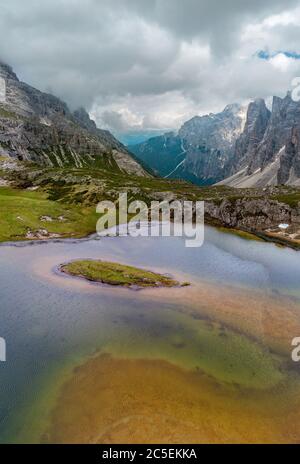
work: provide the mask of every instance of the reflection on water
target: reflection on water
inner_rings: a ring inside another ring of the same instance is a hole
[[[251,242],[207,228],[204,247],[197,249],[185,248],[181,238],[106,238],[88,241],[55,243],[22,247],[0,246],[1,318],[1,336],[7,340],[7,363],[0,364],[1,393],[0,397],[1,441],[97,441],[155,441],[158,432],[161,441],[177,442],[200,441],[299,441],[300,366],[290,360],[290,339],[300,335],[300,255],[295,251],[260,242]],[[81,257],[107,259],[170,273],[179,279],[192,281],[192,287],[173,289],[149,289],[136,292],[126,289],[113,289],[54,274],[53,269],[62,262]],[[79,414],[83,422],[90,421],[84,436],[80,436],[84,427],[71,426]],[[132,432],[139,423],[145,423],[139,438]],[[283,416],[291,426],[288,434],[281,423]],[[247,434],[247,426],[254,428],[256,432]],[[157,416],[154,406],[163,412]],[[128,415],[130,410],[135,411],[132,417]],[[82,366],[73,371],[75,365]]]

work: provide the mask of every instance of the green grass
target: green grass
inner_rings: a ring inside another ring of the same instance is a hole
[[[284,203],[288,205],[293,208],[297,207],[299,205],[300,201],[300,192],[293,192],[289,194],[284,194],[275,196],[274,199],[282,203]]]
[[[157,178],[151,178],[135,176],[122,173],[120,170],[110,170],[103,167],[89,167],[77,168],[73,167],[55,168],[44,168],[43,170],[30,166],[30,169],[22,171],[22,178],[15,178],[11,179],[21,188],[27,187],[31,185],[40,185],[48,194],[50,200],[59,200],[67,203],[93,205],[104,199],[116,200],[119,192],[128,191],[128,198],[142,200],[149,204],[152,192],[171,192],[177,197],[182,199],[197,200],[212,199],[217,202],[221,202],[224,197],[236,193],[233,189],[225,187],[201,187],[182,181],[175,181]]]
[[[96,231],[96,223],[98,218],[94,207],[85,207],[63,204],[58,202],[50,201],[45,193],[34,191],[18,190],[6,187],[0,187],[0,241],[15,241],[24,239],[28,230],[35,232],[40,229],[45,229],[51,234],[58,234],[61,236],[81,237]],[[45,222],[40,219],[43,216],[48,216],[54,219],[50,222]],[[63,221],[57,219],[61,216],[65,217]]]
[[[34,231],[45,227],[51,233],[56,233],[65,236],[83,236],[95,231],[97,218],[95,210],[97,203],[103,200],[111,200],[117,204],[119,193],[128,192],[128,202],[135,200],[143,200],[149,207],[151,200],[163,199],[166,193],[171,193],[174,199],[197,201],[202,200],[213,203],[218,207],[223,200],[227,200],[232,211],[235,210],[237,200],[242,199],[246,202],[255,199],[262,199],[262,189],[236,189],[225,186],[197,186],[184,181],[163,179],[155,177],[142,177],[129,175],[111,165],[109,156],[100,159],[91,165],[85,164],[81,167],[67,165],[62,168],[54,167],[43,167],[24,163],[24,169],[18,172],[10,171],[3,172],[2,176],[20,190],[14,190],[14,196],[20,197],[18,207],[12,207],[7,196],[0,192],[1,210],[0,240],[16,240],[24,237],[29,229]],[[279,186],[273,188],[269,191],[264,191],[263,198],[280,201],[289,206],[295,208],[300,200],[300,189],[296,187]],[[56,221],[49,223],[41,223],[38,218],[43,215],[48,215],[55,218],[60,215],[66,215],[69,219],[63,223]],[[218,226],[224,225],[221,220],[206,215],[206,223]],[[254,239],[253,235],[243,231],[234,231],[237,235],[249,239]],[[36,196],[29,196],[30,192],[24,189],[39,186],[38,192],[34,192]],[[26,223],[21,223],[16,217],[26,215]],[[24,203],[25,198],[34,201],[32,205],[28,202]],[[70,153],[64,150],[64,156],[68,157]],[[9,191],[2,188],[2,192]]]
[[[96,260],[76,260],[60,267],[61,271],[74,276],[82,277],[91,281],[114,285],[129,287],[134,286],[143,287],[171,287],[180,285],[177,281],[167,276],[131,266],[111,262]],[[182,284],[184,286],[189,284],[186,282]]]
[[[0,116],[5,118],[12,119],[19,119],[19,116],[17,114],[7,110],[1,107],[0,108]]]

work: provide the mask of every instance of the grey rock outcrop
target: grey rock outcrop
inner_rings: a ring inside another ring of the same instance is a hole
[[[299,220],[299,208],[296,210],[287,205],[274,200],[264,199],[251,199],[241,198],[233,202],[226,199],[224,200],[218,205],[208,202],[205,203],[205,211],[210,217],[218,220],[223,224],[229,227],[236,228],[242,228],[255,231],[264,230],[277,224],[284,223],[290,224]]]

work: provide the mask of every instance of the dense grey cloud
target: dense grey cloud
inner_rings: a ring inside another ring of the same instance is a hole
[[[43,90],[50,91],[64,99],[73,107],[82,105],[88,108],[99,124],[116,132],[151,130],[175,128],[188,118],[196,114],[220,110],[229,102],[248,100],[259,96],[267,98],[273,94],[284,94],[290,86],[291,79],[300,74],[300,60],[284,55],[285,51],[300,52],[300,3],[294,0],[247,0],[98,0],[11,0],[2,2],[0,13],[0,58],[12,65],[22,79]],[[269,51],[270,58],[264,60],[258,57],[258,51]]]

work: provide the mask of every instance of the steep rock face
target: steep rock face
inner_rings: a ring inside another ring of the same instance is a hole
[[[237,140],[234,149],[234,154],[230,162],[231,165],[230,172],[232,174],[249,165],[253,158],[259,145],[263,138],[268,125],[271,113],[267,108],[264,99],[258,99],[248,105],[247,116],[245,127],[243,132]]]
[[[294,102],[289,94],[285,98],[273,97],[272,113],[269,117],[263,101],[259,101],[253,118],[251,118],[251,108],[256,102],[249,105],[248,116],[244,131],[236,143],[232,166],[230,170],[231,176],[218,184],[227,185],[237,187],[263,187],[269,185],[285,184],[290,185],[300,185],[299,137],[300,133],[300,102]]]
[[[137,156],[163,176],[169,178],[178,178],[192,181],[198,184],[211,184],[225,177],[225,171],[232,155],[234,143],[242,131],[244,126],[246,113],[245,108],[235,104],[226,107],[221,113],[195,117],[183,124],[177,135],[171,133],[150,139],[143,143],[129,147]]]
[[[59,99],[51,95],[42,92],[20,81],[10,67],[0,63],[0,77],[5,80],[6,92],[6,99],[0,103],[0,154],[24,160],[32,161],[45,166],[56,166],[61,167],[66,165],[80,167],[98,165],[104,167],[117,169],[138,175],[148,175],[138,162],[134,160],[126,148],[107,131],[100,130],[85,111],[81,109],[72,114],[67,105]]]
[[[300,186],[300,120],[297,127],[292,128],[291,134],[286,143],[285,148],[285,152],[284,156],[280,160],[280,166],[278,172],[278,183],[280,184],[295,185]]]
[[[198,116],[185,123],[179,131],[179,135],[184,142],[186,149],[186,157],[183,168],[184,172],[190,173],[199,178],[206,184],[211,184],[223,178],[227,173],[227,167],[233,151],[232,149],[237,138],[243,130],[245,119],[245,109],[236,104],[226,106],[223,112],[200,117]]]
[[[276,155],[282,147],[286,145],[287,141],[291,136],[292,131],[295,126],[300,123],[300,104],[292,100],[290,93],[283,99],[274,96],[273,100],[272,111],[270,119],[263,138],[249,166],[248,173],[253,173],[257,168],[264,169],[270,162],[274,161]]]

